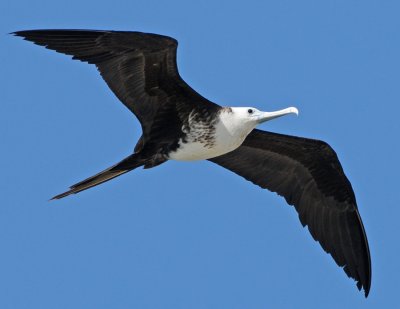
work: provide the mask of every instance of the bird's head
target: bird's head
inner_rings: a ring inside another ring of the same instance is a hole
[[[244,137],[248,134],[259,124],[275,118],[277,118],[289,114],[294,114],[298,115],[298,111],[296,107],[291,107],[276,111],[270,112],[264,112],[257,109],[253,107],[227,107],[222,110],[223,112],[221,115],[220,119],[223,125],[230,135],[238,135]]]
[[[281,110],[270,112],[264,112],[257,109],[253,107],[232,107],[230,109],[231,113],[231,117],[237,121],[248,124],[249,125],[255,127],[259,124],[288,114],[294,114],[298,115],[298,110],[294,107],[289,107]]]

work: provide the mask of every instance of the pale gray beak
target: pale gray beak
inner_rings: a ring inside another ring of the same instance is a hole
[[[259,123],[261,123],[267,121],[289,114],[294,114],[298,115],[298,109],[295,107],[289,107],[284,109],[272,112],[261,112],[260,116],[259,117]]]

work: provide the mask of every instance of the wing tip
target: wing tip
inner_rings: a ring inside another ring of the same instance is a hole
[[[18,30],[20,31],[15,31],[8,33],[10,35],[22,37],[26,37],[27,35],[32,34],[36,32],[40,31],[42,30]]]
[[[358,289],[361,289],[361,285],[364,291],[365,297],[366,298],[367,298],[370,292],[371,284],[371,275],[369,275],[368,280],[366,282],[362,283],[360,281],[360,288]],[[370,272],[369,274],[371,274]]]
[[[366,286],[368,287],[364,287],[364,290],[365,298],[367,298],[369,294],[370,290],[370,286]]]
[[[371,282],[370,280],[365,282],[362,282],[362,280],[356,280],[356,286],[359,291],[363,290],[365,298],[367,298],[369,294],[370,290]]]
[[[365,297],[367,298],[369,294],[372,280],[372,271],[371,254],[370,252],[368,240],[363,222],[360,214],[358,208],[356,210],[356,214],[359,224],[363,241],[362,243],[364,247],[364,252],[366,256],[366,264],[364,270],[366,275],[364,280],[363,281],[365,282],[359,282],[360,286],[359,289],[363,288],[364,289]]]
[[[27,31],[23,30],[21,31],[16,31],[8,33],[8,35],[16,36],[20,37],[24,37],[24,33]]]

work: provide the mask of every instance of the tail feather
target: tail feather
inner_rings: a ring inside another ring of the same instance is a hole
[[[60,199],[72,194],[75,194],[108,181],[112,179],[128,172],[146,163],[139,159],[137,154],[133,154],[116,164],[110,167],[97,174],[86,179],[71,186],[69,190],[55,196],[51,198],[51,200]]]

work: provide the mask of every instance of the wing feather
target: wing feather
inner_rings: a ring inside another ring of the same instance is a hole
[[[176,61],[177,41],[173,38],[161,35],[138,32],[118,31],[69,30],[30,30],[14,32],[14,34],[34,43],[58,52],[73,56],[73,59],[95,64],[106,83],[122,103],[137,116],[142,126],[143,132],[142,142],[148,141],[154,120],[161,109],[168,109],[172,108],[179,109],[175,105],[188,105],[190,110],[196,106],[205,105],[214,107],[218,106],[202,97],[183,81],[179,74]]]
[[[232,171],[259,186],[277,193],[285,198],[288,203],[296,208],[302,225],[307,226],[313,238],[318,241],[326,252],[331,254],[336,263],[343,268],[347,275],[357,281],[357,285],[359,289],[363,288],[367,297],[370,289],[371,279],[371,264],[368,243],[362,222],[358,211],[355,197],[350,183],[344,173],[336,154],[328,144],[320,141],[254,130],[239,148],[222,156],[209,160]]]

